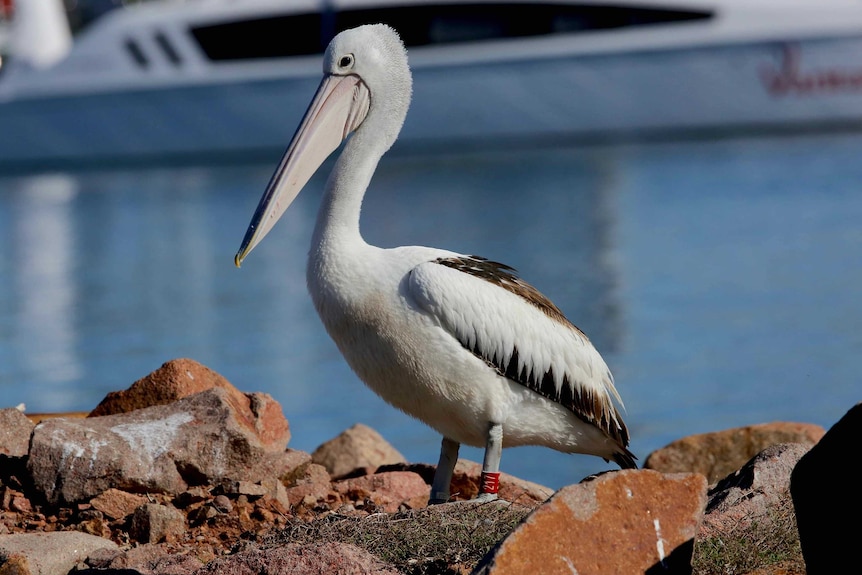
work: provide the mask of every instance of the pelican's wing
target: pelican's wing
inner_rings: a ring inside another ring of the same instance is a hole
[[[571,323],[555,305],[533,287],[519,279],[511,267],[474,256],[456,256],[436,259],[416,266],[411,272],[407,284],[409,292],[422,309],[437,318],[443,328],[453,335],[462,345],[502,375],[564,406],[585,422],[595,425],[625,448],[629,442],[628,431],[612,400],[622,402],[614,386],[613,377],[605,362],[584,333]]]

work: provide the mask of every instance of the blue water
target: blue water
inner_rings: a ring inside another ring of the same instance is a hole
[[[828,427],[862,398],[862,162],[862,136],[844,135],[567,148],[518,148],[427,154],[396,152],[384,159],[365,202],[362,224],[368,240],[379,245],[426,244],[484,256],[512,264],[589,334],[614,371],[625,404],[633,451],[644,461],[649,452],[685,435],[778,420],[811,422]],[[109,391],[123,389],[172,358],[190,357],[217,371],[242,390],[269,392],[279,401],[292,427],[291,447],[309,451],[358,421],[376,428],[411,461],[436,462],[440,436],[376,398],[349,370],[317,319],[305,287],[304,265],[324,177],[319,173],[239,271],[231,261],[275,162],[254,165],[158,168],[0,176],[0,407],[24,403],[32,412],[92,409]],[[503,471],[556,488],[612,466],[595,457],[565,455],[537,447],[504,451]],[[480,450],[464,448],[461,456],[481,462]]]

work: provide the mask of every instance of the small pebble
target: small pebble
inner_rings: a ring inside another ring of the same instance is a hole
[[[233,505],[228,497],[224,495],[217,495],[213,500],[212,504],[214,508],[220,512],[224,513],[228,513],[232,511]]]

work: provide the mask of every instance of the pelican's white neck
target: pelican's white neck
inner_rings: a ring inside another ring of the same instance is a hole
[[[360,216],[363,199],[380,159],[385,151],[371,142],[366,130],[357,130],[345,144],[328,179],[318,215],[312,240],[312,256],[323,257],[336,251],[341,253],[350,252],[362,246],[367,245],[361,235],[360,226]]]

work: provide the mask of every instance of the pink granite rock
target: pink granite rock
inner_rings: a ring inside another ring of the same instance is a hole
[[[363,424],[359,423],[319,446],[312,454],[312,461],[325,467],[333,478],[341,478],[360,468],[363,473],[372,473],[378,466],[406,461],[404,457],[375,430]]]
[[[731,537],[733,533],[740,533],[756,522],[759,531],[768,532],[772,529],[773,518],[792,514],[791,501],[789,489],[791,472],[801,457],[810,449],[806,444],[777,444],[769,446],[736,471],[720,481],[710,490],[705,515],[697,535],[698,539]]]

